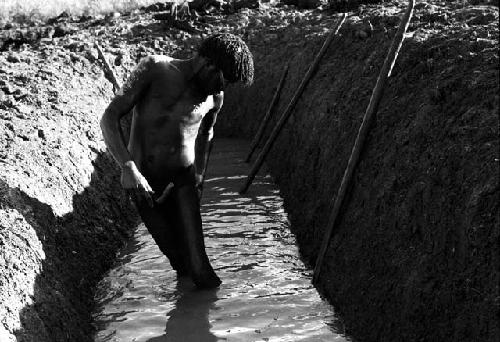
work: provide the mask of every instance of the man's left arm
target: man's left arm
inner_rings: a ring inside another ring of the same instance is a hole
[[[195,149],[196,184],[199,189],[203,182],[203,178],[208,159],[210,142],[213,138],[214,126],[219,112],[222,106],[224,94],[221,90],[220,94],[214,95],[214,106],[202,119],[196,140]]]

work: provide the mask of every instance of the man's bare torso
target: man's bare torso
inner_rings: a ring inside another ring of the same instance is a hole
[[[153,187],[164,187],[179,170],[193,164],[195,157],[195,142],[201,120],[214,106],[214,100],[212,95],[207,96],[200,93],[192,83],[186,80],[182,71],[177,64],[178,60],[163,56],[155,56],[154,71],[150,85],[135,106],[128,149],[134,161],[141,172],[151,182]]]

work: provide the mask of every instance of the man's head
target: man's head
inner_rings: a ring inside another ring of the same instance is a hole
[[[200,72],[200,81],[208,82],[214,84],[206,85],[209,88],[221,88],[219,90],[223,90],[224,84],[224,80],[231,83],[239,81],[246,85],[250,85],[253,81],[254,72],[253,59],[252,55],[247,46],[241,38],[232,34],[225,33],[221,34],[216,34],[209,37],[203,41],[198,50],[198,56],[203,58],[207,62]],[[214,73],[220,75],[214,80],[212,76]]]

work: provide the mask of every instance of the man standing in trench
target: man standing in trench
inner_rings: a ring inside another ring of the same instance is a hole
[[[211,266],[205,250],[200,211],[200,191],[208,154],[208,145],[213,135],[213,127],[223,102],[223,91],[226,83],[240,81],[247,85],[253,82],[253,58],[247,46],[238,36],[230,34],[216,34],[203,41],[194,57],[187,59],[175,59],[165,56],[149,56],[140,61],[138,65],[107,108],[101,120],[101,126],[105,142],[110,152],[121,167],[121,184],[134,200],[143,221],[161,250],[167,257],[179,276],[191,276],[197,288],[213,288],[219,286],[221,282]],[[122,136],[120,118],[133,109],[133,115],[128,148]]]

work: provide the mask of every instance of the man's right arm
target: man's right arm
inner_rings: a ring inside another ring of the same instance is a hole
[[[120,124],[120,118],[127,114],[141,98],[150,86],[154,73],[153,68],[155,64],[153,57],[145,57],[137,66],[123,86],[118,92],[105,111],[101,119],[100,123],[105,143],[108,149],[121,168],[122,172],[121,182],[124,189],[132,189],[146,196],[151,202],[151,196],[152,190],[147,181],[140,173],[131,156],[124,141]]]
[[[126,146],[123,138],[120,123],[120,119],[125,115],[132,110],[134,106],[150,85],[152,77],[152,69],[154,65],[154,61],[152,57],[146,57],[137,66],[123,86],[117,93],[105,111],[101,119],[100,123],[105,143],[113,157],[122,168],[132,160]]]

